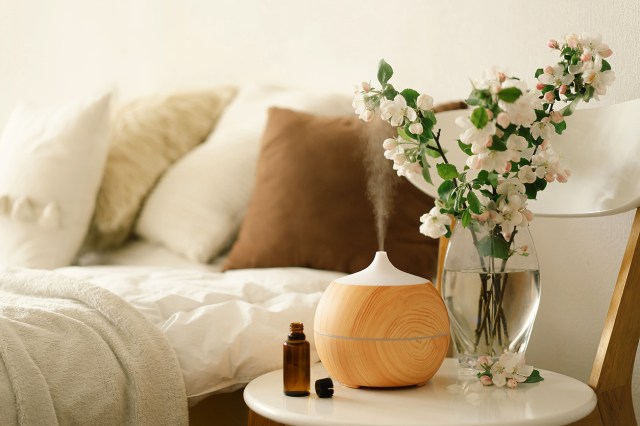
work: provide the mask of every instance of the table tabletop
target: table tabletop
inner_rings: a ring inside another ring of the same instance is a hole
[[[475,376],[461,375],[456,358],[447,358],[438,372],[425,386],[400,388],[371,388],[351,389],[335,383],[333,398],[318,398],[312,389],[315,380],[329,376],[321,364],[314,365],[311,370],[311,395],[307,397],[286,397],[282,390],[282,370],[273,371],[257,378],[248,384],[244,392],[245,403],[256,413],[268,419],[289,425],[312,426],[339,425],[385,426],[434,425],[558,425],[567,424],[587,416],[595,407],[597,399],[595,394],[589,386],[573,378],[549,371],[540,370],[544,382],[520,385],[515,389],[505,387],[481,386]]]

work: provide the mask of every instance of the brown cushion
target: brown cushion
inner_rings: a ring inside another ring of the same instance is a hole
[[[366,147],[361,137],[365,124],[354,117],[328,118],[272,107],[263,139],[253,195],[239,235],[224,265],[224,269],[296,266],[339,271],[351,273],[361,270],[370,263],[378,247],[372,206],[366,195],[366,177],[363,159]],[[394,209],[389,219],[385,247],[390,259],[395,266],[407,272],[430,278],[435,276],[438,242],[419,234],[419,217],[433,207],[433,199],[420,191],[405,179],[398,178],[394,201]]]

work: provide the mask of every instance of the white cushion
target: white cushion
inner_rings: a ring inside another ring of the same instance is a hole
[[[141,212],[135,232],[146,239],[160,243],[194,261],[207,262],[230,246],[237,233],[248,205],[253,187],[260,142],[266,123],[268,108],[272,106],[294,109],[311,113],[335,116],[353,114],[350,96],[295,89],[287,89],[252,85],[242,88],[223,114],[216,128],[207,141],[190,152],[169,169],[149,196]]]
[[[55,109],[18,105],[10,116],[0,140],[0,264],[48,269],[69,265],[77,253],[84,238],[94,209],[95,201],[106,159],[109,116],[109,95],[105,95],[86,101],[68,105]]]

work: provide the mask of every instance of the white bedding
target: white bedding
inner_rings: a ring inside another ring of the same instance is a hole
[[[178,262],[175,266],[80,266],[57,269],[63,274],[88,280],[122,297],[164,332],[176,353],[183,373],[187,394],[191,406],[210,393],[235,390],[258,375],[282,367],[282,344],[286,337],[290,321],[301,321],[311,331],[316,306],[324,290],[332,280],[344,273],[298,268],[281,268],[236,270],[222,273],[217,266],[182,263]],[[167,261],[172,257],[169,253],[147,243],[137,243],[126,248],[130,256],[125,256],[121,261],[152,264],[157,258]],[[313,332],[307,332],[307,339],[313,342]],[[120,253],[111,256],[110,260],[115,263]],[[312,362],[319,359],[312,349]]]

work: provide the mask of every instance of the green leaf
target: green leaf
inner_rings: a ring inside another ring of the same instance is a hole
[[[539,68],[535,71],[535,75],[534,75],[536,79],[542,74],[544,73],[544,72],[543,68]]]
[[[537,192],[541,191],[545,189],[547,185],[547,181],[542,178],[537,178],[535,182],[525,184],[525,192],[529,200],[530,199],[536,199]]]
[[[425,161],[425,166],[423,166],[422,170],[422,174],[423,178],[427,183],[432,184],[433,184],[430,174],[428,165]]]
[[[458,139],[458,144],[461,150],[466,154],[470,156],[473,155],[471,149],[471,145],[469,144],[465,144],[459,140]]]
[[[471,114],[470,119],[476,128],[480,129],[485,127],[488,122],[488,115],[485,108],[481,107],[477,107],[479,108],[474,109]]]
[[[471,215],[469,210],[467,209],[468,210],[464,210],[463,215],[462,213],[461,220],[462,226],[466,228],[469,224],[471,220]]]
[[[605,72],[606,71],[611,70],[611,66],[608,61],[607,61],[603,59],[602,62],[601,72]]]
[[[441,153],[436,150],[431,149],[427,149],[425,154],[432,158],[436,159],[441,157]]]
[[[391,66],[383,59],[381,59],[378,66],[378,73],[377,78],[381,85],[383,85],[387,83],[392,76],[393,74],[393,70]]]
[[[508,103],[512,103],[516,101],[522,94],[521,90],[515,87],[509,87],[499,91],[498,94],[499,99],[500,99]]]
[[[506,143],[500,138],[499,137],[494,135],[493,137],[493,141],[489,149],[495,151],[506,151],[507,149]]]
[[[492,257],[506,260],[509,256],[509,244],[501,235],[497,236],[493,235],[488,235],[478,241],[476,246],[479,254],[484,257],[488,256]]]
[[[440,199],[446,202],[447,198],[448,199],[455,188],[453,181],[449,180],[445,180],[438,188],[438,194]]]
[[[552,91],[556,88],[555,87],[554,85],[545,85],[541,91],[542,94],[544,94],[548,92]]]
[[[477,106],[481,104],[481,100],[475,97],[471,97],[467,99],[466,98],[465,102],[467,105],[472,106]]]
[[[497,188],[498,184],[498,174],[494,172],[490,172],[492,173],[489,173],[488,178],[487,178],[490,184],[495,188]]]
[[[416,101],[419,95],[419,94],[416,90],[410,89],[405,89],[400,92],[400,93],[405,99],[407,103],[407,105],[413,108],[416,108]]]
[[[493,198],[495,196],[491,192],[485,189],[481,189],[480,191],[485,197],[489,198]]]
[[[486,184],[489,172],[486,170],[481,170],[478,174],[476,180],[481,184]]]
[[[435,114],[432,110],[427,110],[429,111],[424,111],[422,112],[423,118],[423,122],[426,121],[430,123],[430,125],[426,125],[423,127],[428,128],[426,127],[431,128],[437,123],[437,120]],[[424,123],[427,124],[429,123]]]
[[[553,125],[557,134],[562,134],[563,132],[566,128],[567,127],[565,119],[559,123],[556,123],[552,122]]]
[[[479,214],[481,213],[481,205],[479,200],[473,191],[469,191],[467,195],[467,200],[469,204],[469,209],[470,209],[472,213]]]
[[[395,89],[391,84],[385,84],[384,87],[382,94],[387,99],[394,99],[395,97],[398,93]]]
[[[542,118],[547,117],[548,117],[548,114],[543,110],[534,109],[534,111],[536,115],[536,121],[540,121]]]
[[[430,166],[428,162],[427,161],[427,152],[426,154],[427,148],[423,145],[419,148],[421,149],[422,165],[422,172],[423,178],[427,183],[432,184],[433,184],[431,176],[429,170]]]
[[[527,377],[525,381],[522,383],[536,383],[540,382],[544,380],[545,379],[541,376],[539,371],[534,369],[529,377]]]
[[[451,180],[457,178],[459,174],[454,164],[440,163],[436,165],[437,172],[440,177],[445,180]]]

